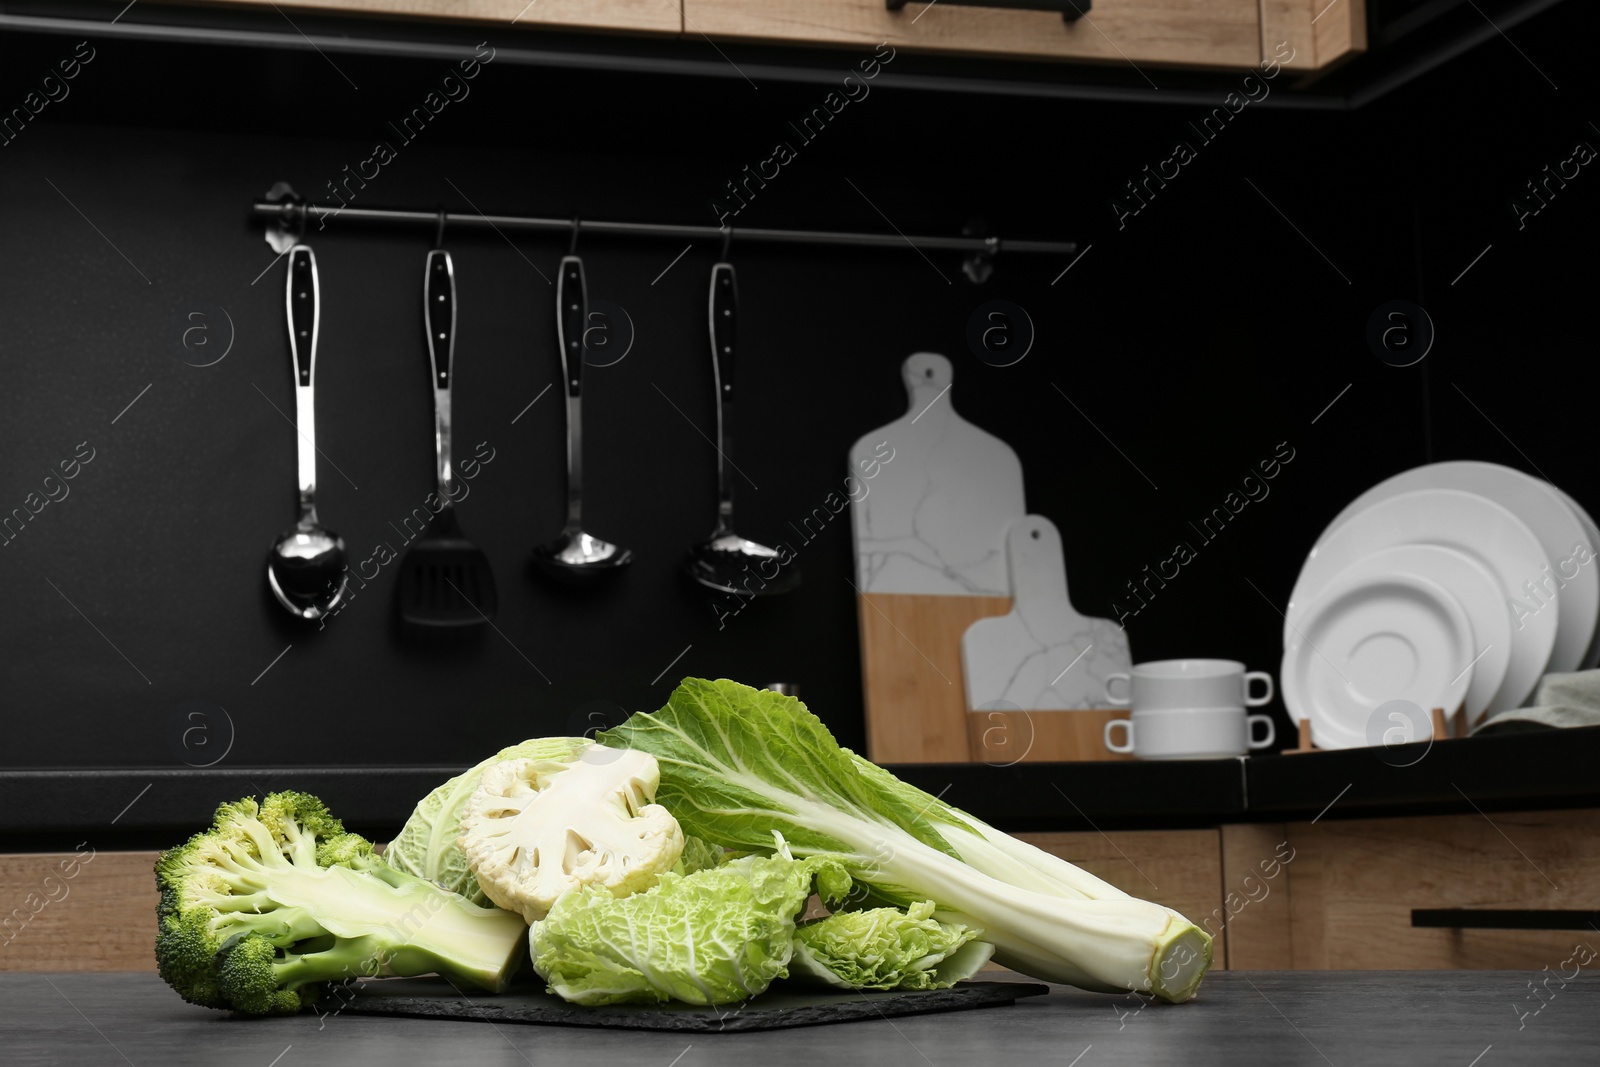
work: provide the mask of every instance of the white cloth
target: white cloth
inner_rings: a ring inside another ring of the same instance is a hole
[[[1529,706],[1503,711],[1479,724],[1472,732],[1503,731],[1507,732],[1540,728],[1555,728],[1600,725],[1600,669],[1575,672],[1546,674],[1542,679]]]

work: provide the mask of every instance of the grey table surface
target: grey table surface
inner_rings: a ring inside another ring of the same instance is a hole
[[[1454,1067],[1600,1063],[1600,979],[1587,972],[1564,984],[1547,972],[1216,972],[1207,978],[1200,997],[1186,1005],[1143,1007],[1134,998],[1099,995],[1058,987],[1048,996],[976,1011],[747,1034],[678,1034],[341,1015],[245,1020],[185,1004],[152,974],[0,973],[0,1062],[10,1067],[47,1064],[226,1065],[230,1067],[305,1067],[316,1064],[626,1065],[630,1067],[697,1067],[710,1064],[898,1065],[997,1064],[1097,1067],[1104,1065],[1386,1065],[1439,1064]],[[1551,990],[1535,1002],[1528,983]]]

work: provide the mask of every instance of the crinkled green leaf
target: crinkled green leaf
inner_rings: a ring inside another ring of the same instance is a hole
[[[675,869],[676,873],[685,875],[720,866],[733,857],[721,847],[696,836],[686,835],[683,849]]]
[[[771,856],[748,855],[690,875],[663,874],[655,887],[620,899],[596,887],[584,887],[561,896],[545,919],[531,925],[530,942],[535,970],[546,980],[550,991],[573,1003],[592,1005],[677,1000],[701,1006],[734,1003],[763,992],[773,980],[787,975],[796,923],[819,876],[830,871],[836,885],[843,869],[823,856],[796,861],[785,853]]]
[[[443,783],[419,802],[402,830],[385,850],[383,859],[395,869],[430,880],[481,905],[491,905],[457,844],[463,808],[476,789],[485,769],[506,759],[523,758],[569,761],[592,742],[589,738],[552,737],[531,739],[504,749],[467,771]]]
[[[914,903],[909,909],[887,908],[842,912],[798,926],[791,970],[793,976],[843,989],[925,990],[946,988],[976,973],[993,954],[994,946],[978,941],[979,931],[963,925],[934,920],[935,905],[931,901]]]

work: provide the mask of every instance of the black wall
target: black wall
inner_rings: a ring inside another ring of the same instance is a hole
[[[745,305],[736,452],[741,533],[798,548],[804,587],[725,619],[676,570],[686,546],[707,535],[715,510],[712,396],[702,309],[713,245],[679,243],[584,239],[591,297],[625,307],[637,331],[628,357],[587,377],[587,526],[639,557],[615,583],[575,593],[528,576],[527,554],[563,521],[563,413],[557,388],[514,420],[557,375],[549,277],[565,240],[450,233],[460,290],[456,401],[459,452],[485,440],[494,451],[458,512],[501,583],[499,627],[460,647],[418,646],[394,632],[392,563],[324,630],[294,624],[265,591],[264,552],[294,517],[293,401],[282,313],[282,272],[246,210],[277,179],[313,197],[383,138],[399,150],[354,204],[670,221],[715,222],[706,201],[824,96],[824,88],[489,66],[409,145],[389,131],[449,70],[435,62],[94,41],[95,59],[0,155],[4,219],[0,510],[10,512],[85,441],[95,457],[0,553],[1,766],[178,765],[226,757],[232,765],[468,762],[499,744],[657,705],[685,673],[800,684],[806,701],[852,746],[863,733],[848,514],[804,545],[791,527],[841,485],[850,442],[905,410],[898,363],[918,349],[953,358],[957,409],[1015,446],[1025,466],[1029,507],[1061,526],[1074,602],[1102,614],[1226,495],[1286,441],[1294,460],[1128,624],[1135,659],[1222,654],[1277,672],[1281,608],[1307,547],[1344,503],[1379,478],[1427,460],[1476,457],[1543,473],[1600,513],[1589,457],[1596,379],[1590,311],[1599,181],[1587,167],[1520,230],[1506,202],[1581,139],[1595,146],[1592,13],[1569,3],[1358,113],[1246,109],[1210,144],[1186,129],[1205,109],[878,91],[845,109],[733,223],[953,234],[975,214],[1004,236],[1078,239],[1082,260],[1002,255],[988,284],[969,285],[953,255],[732,248]],[[334,222],[307,237],[319,253],[324,307],[318,378],[320,513],[363,560],[431,490],[431,417],[416,292],[431,235]],[[1365,343],[1368,316],[1392,298],[1425,306],[1439,334],[1427,359],[1406,369],[1385,365]],[[1021,364],[994,368],[966,347],[968,316],[996,296],[1026,308],[1038,338]],[[0,101],[10,106],[76,45],[68,38],[17,35],[0,41]],[[1109,201],[1185,138],[1197,157],[1121,226]],[[210,367],[180,342],[192,310],[232,318],[232,350]],[[183,733],[204,721],[210,748]]]

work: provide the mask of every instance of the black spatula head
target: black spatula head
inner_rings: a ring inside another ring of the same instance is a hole
[[[459,533],[451,509],[445,509],[434,520],[425,535],[411,546],[402,560],[397,593],[400,617],[407,624],[422,627],[457,627],[483,625],[497,613],[497,595],[493,575],[486,555]]]

